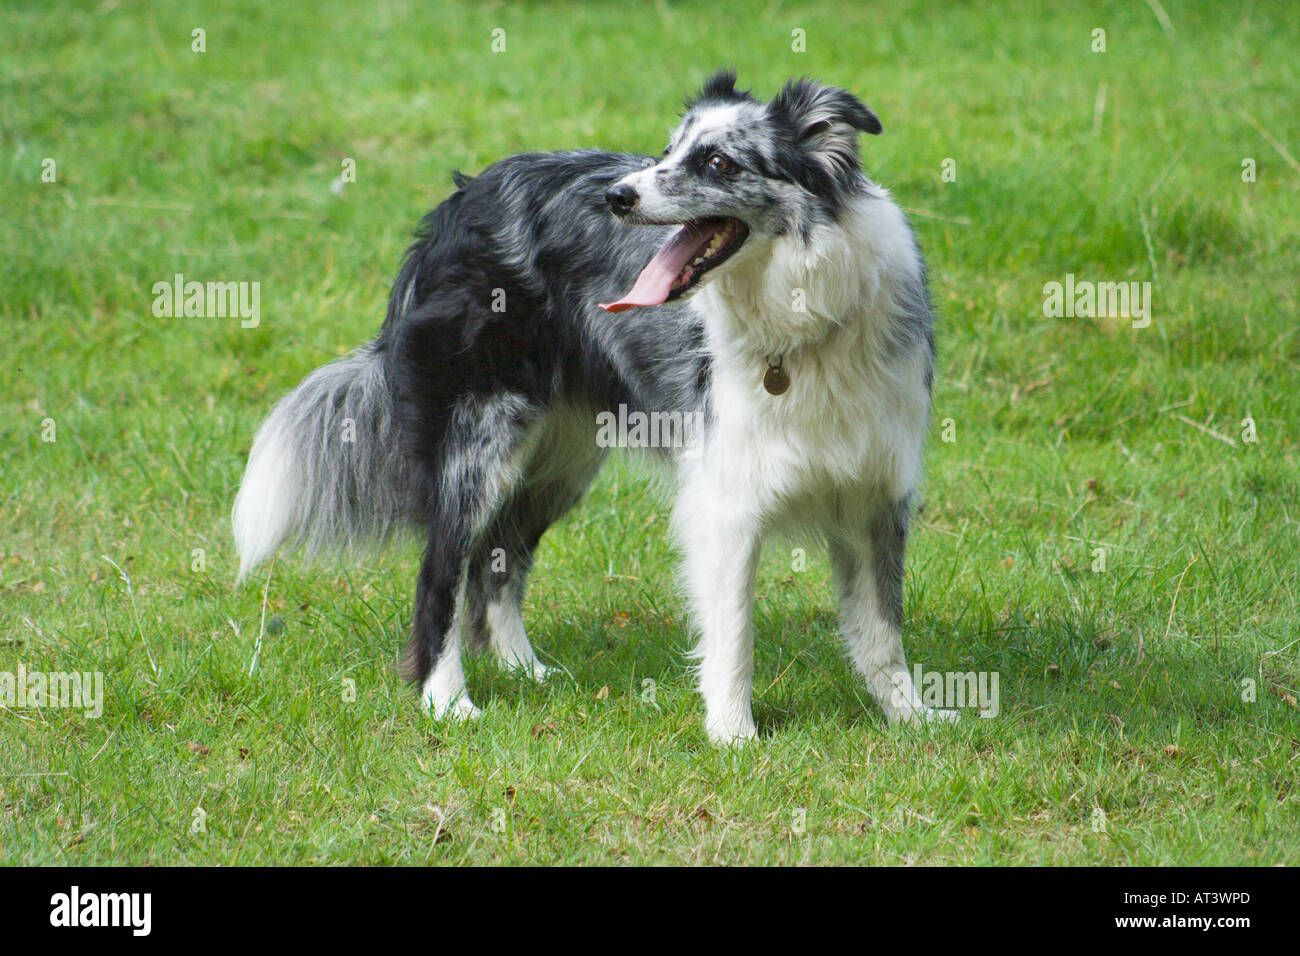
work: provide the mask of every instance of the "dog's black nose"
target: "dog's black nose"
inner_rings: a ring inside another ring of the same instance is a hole
[[[636,204],[639,197],[634,188],[624,183],[620,183],[610,188],[605,194],[605,198],[613,213],[620,216],[626,215]]]

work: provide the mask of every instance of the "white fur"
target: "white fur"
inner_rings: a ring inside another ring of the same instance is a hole
[[[543,665],[536,655],[527,637],[518,599],[506,589],[499,598],[487,602],[486,617],[492,651],[501,666],[539,682],[547,679],[552,669]]]
[[[240,558],[239,580],[243,579],[249,571],[271,555],[299,524],[299,474],[294,458],[292,436],[284,434],[283,418],[272,415],[259,430],[255,438],[246,470],[233,509],[233,530]]]
[[[789,236],[745,246],[695,294],[692,305],[704,316],[713,363],[713,420],[702,456],[683,461],[682,483],[673,523],[685,553],[685,579],[701,635],[695,651],[709,737],[720,742],[744,741],[755,734],[751,711],[753,574],[761,538],[770,528],[809,529],[830,539],[862,540],[850,503],[886,503],[908,497],[920,481],[922,444],[928,415],[927,357],[919,345],[909,354],[886,359],[888,326],[899,281],[916,277],[920,266],[900,210],[882,193],[858,201],[836,224],[818,227],[809,245]],[[900,633],[879,611],[868,559],[846,585],[841,607],[846,650],[889,719],[926,716],[906,671]],[[779,355],[792,383],[786,393],[773,397],[761,385],[766,366]],[[791,311],[792,290],[801,288],[808,311],[805,317]],[[904,681],[899,705],[894,675]]]

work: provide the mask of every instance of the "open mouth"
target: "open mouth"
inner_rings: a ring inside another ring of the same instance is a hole
[[[668,239],[638,276],[632,288],[618,301],[598,306],[608,312],[619,312],[636,307],[655,306],[677,298],[694,288],[707,273],[732,256],[746,240],[750,230],[740,221],[729,216],[688,222]]]

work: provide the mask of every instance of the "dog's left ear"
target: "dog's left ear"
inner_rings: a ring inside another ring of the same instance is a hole
[[[874,134],[882,133],[883,128],[875,114],[854,95],[844,90],[820,84],[808,78],[789,81],[767,107],[771,116],[790,130],[798,146],[833,169],[844,171],[858,167],[858,131]]]

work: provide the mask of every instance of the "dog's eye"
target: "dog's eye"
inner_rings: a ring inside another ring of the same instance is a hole
[[[726,172],[732,168],[732,164],[726,157],[721,154],[715,153],[708,158],[707,163],[709,169],[716,172]]]

